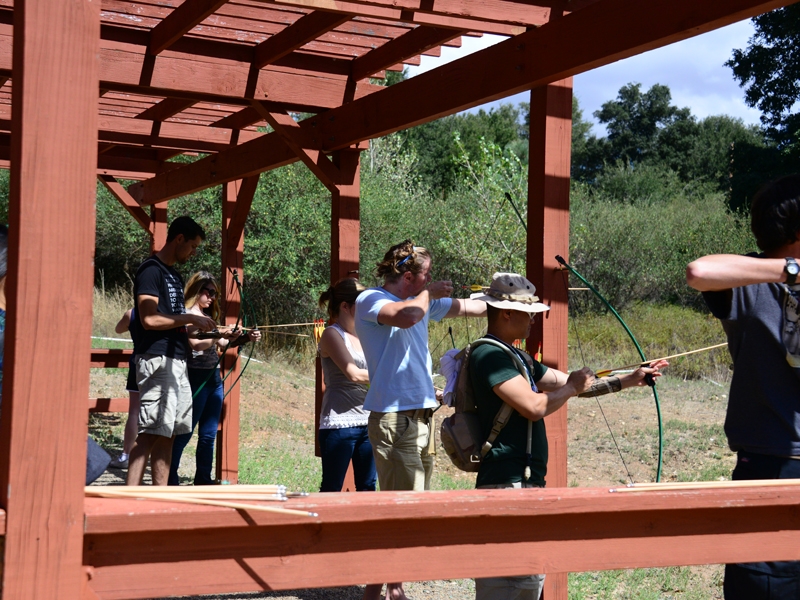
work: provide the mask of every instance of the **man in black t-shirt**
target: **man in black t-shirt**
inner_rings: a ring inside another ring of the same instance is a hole
[[[139,433],[130,454],[127,485],[140,485],[148,457],[150,457],[153,485],[167,485],[174,438],[176,434],[191,432],[192,411],[192,394],[186,370],[186,359],[189,352],[187,326],[194,326],[203,331],[210,331],[217,326],[210,317],[185,312],[182,278],[172,266],[177,263],[182,264],[189,260],[205,237],[203,229],[187,215],[174,220],[170,226],[165,247],[144,261],[137,271],[134,286],[136,317],[131,324],[131,333],[135,342],[136,377],[140,395]]]
[[[726,334],[733,365],[733,371],[725,424],[729,447],[737,453],[737,462],[732,474],[732,480],[800,479],[800,292],[800,175],[790,175],[765,184],[753,199],[751,209],[751,228],[761,253],[742,255],[707,255],[689,264],[687,268],[687,283],[700,292],[713,315],[719,319]],[[800,561],[769,561],[726,565],[723,592],[727,600],[800,598]]]

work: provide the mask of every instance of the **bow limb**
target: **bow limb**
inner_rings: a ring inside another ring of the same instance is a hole
[[[635,347],[643,363],[647,362],[646,357],[633,333],[623,319],[610,303],[592,284],[570,265],[560,256],[555,256],[557,262],[575,276],[592,291],[595,295],[609,310],[615,317],[625,331]],[[658,448],[658,458],[656,478],[656,482],[660,482],[663,462],[663,427],[660,401],[654,381],[652,379],[648,382],[653,392],[658,422],[659,443]]]

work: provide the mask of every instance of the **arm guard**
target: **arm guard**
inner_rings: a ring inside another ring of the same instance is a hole
[[[585,392],[578,395],[580,397],[588,397],[590,398],[611,393],[615,393],[621,391],[622,385],[619,377],[606,377],[602,378],[596,379],[588,391]]]

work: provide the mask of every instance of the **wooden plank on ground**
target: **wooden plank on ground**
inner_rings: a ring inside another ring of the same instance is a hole
[[[97,137],[99,3],[82,0],[15,0],[14,25],[11,158],[8,271],[5,293],[8,301],[5,340],[2,418],[0,422],[0,502],[7,515],[1,587],[4,599],[45,599],[80,598],[82,587],[83,495],[86,467],[87,424],[85,402],[90,389],[85,359],[90,349],[92,319]],[[46,345],[30,332],[48,332]]]
[[[129,398],[89,398],[88,404],[89,412],[92,413],[128,413],[130,402]]]

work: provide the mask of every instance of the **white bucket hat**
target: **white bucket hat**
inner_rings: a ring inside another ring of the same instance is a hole
[[[539,298],[535,294],[536,288],[529,280],[519,274],[511,273],[494,273],[491,285],[481,293],[470,294],[470,298],[483,301],[499,309],[509,309],[532,313],[544,312],[550,310],[549,306],[539,302]]]

